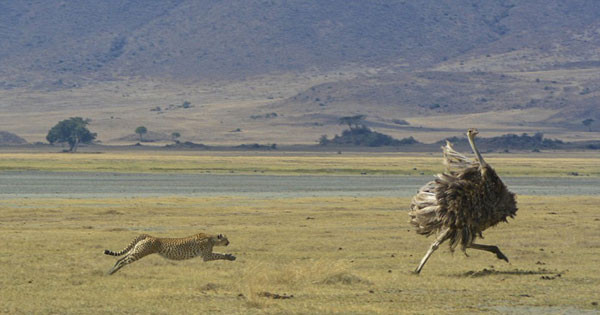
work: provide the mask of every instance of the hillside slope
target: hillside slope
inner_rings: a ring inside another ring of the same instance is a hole
[[[600,127],[600,3],[592,0],[514,0],[480,1],[468,0],[418,1],[314,1],[240,0],[224,1],[194,0],[132,0],[82,1],[34,0],[25,2],[9,1],[0,2],[0,125],[32,141],[42,141],[48,129],[58,120],[77,115],[90,118],[102,141],[109,142],[129,134],[140,124],[160,133],[181,132],[185,140],[219,143],[275,142],[280,143],[312,143],[321,135],[339,132],[338,117],[365,113],[369,126],[400,138],[412,135],[426,141],[457,134],[466,125],[491,129],[494,133],[542,131],[551,136],[569,139],[593,139]],[[186,110],[164,110],[188,100],[196,107]],[[580,123],[589,117],[595,120],[590,129]],[[394,122],[408,120],[408,127]]]
[[[175,0],[167,1],[99,1],[85,0],[73,2],[39,0],[27,2],[5,2],[0,5],[0,27],[3,31],[0,47],[0,71],[21,78],[4,84],[22,84],[51,77],[65,85],[76,84],[83,78],[109,78],[113,76],[151,76],[193,79],[237,78],[274,72],[297,71],[312,68],[333,69],[342,65],[363,64],[426,66],[450,58],[499,39],[506,30],[500,23],[511,7],[506,0],[474,5],[471,1],[427,1],[420,3],[397,1],[309,1],[295,2],[264,0],[210,1]]]

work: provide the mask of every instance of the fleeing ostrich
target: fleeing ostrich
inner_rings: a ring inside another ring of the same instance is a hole
[[[478,133],[477,129],[471,128],[467,133],[469,142],[477,161],[472,161],[454,150],[451,143],[447,141],[446,146],[442,147],[446,172],[437,175],[436,179],[425,184],[412,199],[409,215],[411,224],[415,226],[417,233],[428,236],[437,233],[437,238],[432,244],[415,271],[418,275],[433,252],[446,240],[450,240],[449,246],[452,251],[459,243],[464,254],[468,248],[487,251],[496,254],[497,258],[508,262],[508,258],[503,254],[497,246],[477,244],[473,241],[478,237],[483,238],[482,231],[503,221],[508,217],[514,218],[517,210],[515,195],[510,192],[491,166],[486,163],[476,147],[473,139]]]

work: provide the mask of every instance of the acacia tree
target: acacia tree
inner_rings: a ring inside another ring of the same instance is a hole
[[[135,129],[135,133],[139,134],[140,138],[140,142],[144,141],[143,140],[143,135],[147,133],[147,128],[144,126],[140,126]]]
[[[46,137],[50,144],[59,143],[63,143],[65,142],[69,144],[69,152],[76,152],[77,148],[80,143],[91,143],[96,138],[97,134],[89,131],[86,126],[91,121],[88,119],[84,119],[80,117],[71,117],[71,118],[61,121],[50,129]]]
[[[591,131],[591,125],[594,121],[594,119],[590,118],[583,120],[582,123],[584,126],[588,127],[588,131],[592,132]]]
[[[354,116],[350,116],[340,117],[338,121],[339,125],[343,125],[347,124],[350,130],[352,130],[354,124],[355,128],[353,129],[359,129],[363,126],[364,128],[363,121],[366,117],[365,115],[356,115]]]
[[[177,139],[182,135],[178,132],[173,132],[171,135],[172,141],[177,142],[179,141]]]

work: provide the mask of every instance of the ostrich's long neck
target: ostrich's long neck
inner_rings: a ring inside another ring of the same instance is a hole
[[[488,166],[487,165],[476,146],[474,142],[474,140],[473,136],[469,135],[468,138],[470,145],[472,149],[475,154],[477,159],[481,166],[482,167]]]

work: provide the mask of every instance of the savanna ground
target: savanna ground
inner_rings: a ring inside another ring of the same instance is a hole
[[[482,243],[498,245],[512,261],[508,264],[485,252],[469,251],[467,258],[459,251],[451,255],[445,245],[434,254],[419,277],[411,273],[433,240],[418,235],[408,226],[406,213],[410,198],[344,196],[271,198],[240,196],[165,196],[160,197],[86,198],[0,198],[0,235],[3,245],[0,257],[0,313],[209,313],[423,313],[508,312],[561,313],[600,312],[598,293],[600,289],[600,196],[519,196],[519,211],[516,219],[488,230]],[[206,153],[202,156],[116,153],[106,154],[6,154],[0,154],[0,170],[155,172],[220,172],[290,174],[358,173],[403,175],[418,171],[427,173],[442,171],[439,157],[381,156],[362,154],[351,156],[239,156]],[[201,231],[227,234],[231,242],[229,247],[216,247],[214,251],[237,255],[237,261],[203,262],[199,259],[175,262],[153,255],[127,266],[111,277],[105,274],[117,259],[102,254],[104,249],[121,250],[140,232],[165,237],[187,236]],[[567,176],[569,172],[598,177],[600,165],[598,158],[573,155],[558,158],[523,156],[496,156],[488,159],[501,175],[526,176]]]

